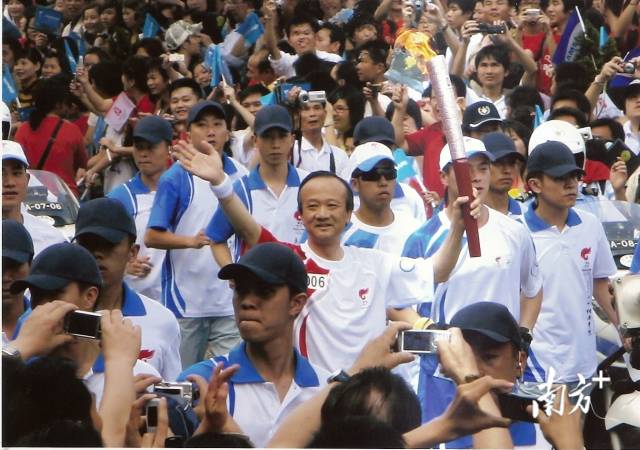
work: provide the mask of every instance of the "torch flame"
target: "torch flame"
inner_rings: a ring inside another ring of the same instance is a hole
[[[438,54],[430,47],[430,37],[426,34],[421,32],[410,30],[406,30],[399,35],[396,40],[396,44],[404,47],[412,59],[423,74],[427,74],[427,62]]]

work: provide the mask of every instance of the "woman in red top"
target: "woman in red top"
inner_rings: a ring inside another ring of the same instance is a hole
[[[78,195],[75,179],[83,174],[87,161],[87,155],[83,141],[83,137],[77,126],[61,118],[61,112],[64,107],[65,99],[69,94],[67,81],[63,76],[57,75],[46,79],[40,80],[35,88],[34,97],[35,110],[31,114],[29,121],[22,124],[16,133],[15,140],[22,145],[31,168],[50,171],[61,177],[73,192]]]

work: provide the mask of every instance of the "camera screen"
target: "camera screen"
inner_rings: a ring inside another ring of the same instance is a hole
[[[157,405],[151,405],[147,407],[146,414],[147,426],[150,427],[155,427],[157,426],[158,418],[158,409]]]
[[[401,350],[409,352],[424,353],[437,353],[437,341],[441,339],[449,339],[449,332],[440,330],[414,330],[412,331],[406,331],[402,333],[402,345]]]
[[[99,338],[100,333],[99,332],[100,317],[99,315],[84,313],[80,311],[74,311],[68,316],[67,331],[70,334],[88,337]]]
[[[172,395],[182,395],[183,391],[181,387],[165,386],[155,386],[154,389],[155,392],[160,393]]]

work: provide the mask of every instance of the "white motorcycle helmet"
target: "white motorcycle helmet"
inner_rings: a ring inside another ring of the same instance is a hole
[[[530,153],[539,145],[545,142],[552,141],[557,141],[566,145],[572,152],[578,164],[584,168],[585,154],[586,149],[585,140],[580,130],[570,123],[562,120],[550,120],[543,123],[534,130],[530,138],[528,149]]]

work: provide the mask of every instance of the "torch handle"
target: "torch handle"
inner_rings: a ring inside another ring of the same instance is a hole
[[[470,204],[474,199],[467,158],[453,160],[453,168],[455,173],[459,196],[467,196],[471,200],[463,205],[463,217],[467,238],[469,254],[472,258],[481,256],[481,251],[477,221],[470,215]]]

